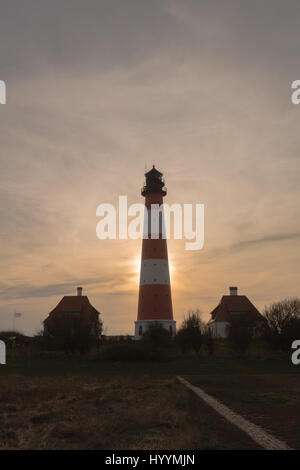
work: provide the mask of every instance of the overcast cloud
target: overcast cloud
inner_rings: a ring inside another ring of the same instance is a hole
[[[169,252],[172,265],[173,300],[176,320],[180,322],[187,309],[200,307],[207,316],[231,284],[236,285],[259,307],[283,297],[299,295],[300,141],[299,136],[300,108],[291,104],[291,82],[299,78],[300,4],[297,0],[232,1],[120,0],[52,0],[0,1],[0,78],[7,84],[7,104],[0,107],[0,198],[1,236],[0,329],[10,327],[14,309],[25,313],[18,321],[20,328],[29,333],[39,328],[41,322],[64,294],[75,293],[76,285],[82,285],[94,306],[103,313],[104,324],[110,333],[132,333],[137,307],[139,241],[99,241],[96,237],[96,206],[103,202],[117,203],[119,194],[128,194],[129,203],[139,202],[144,170],[154,162],[165,174],[168,191],[166,202],[205,203],[205,245],[202,251],[191,253],[184,251],[184,242],[170,241]]]

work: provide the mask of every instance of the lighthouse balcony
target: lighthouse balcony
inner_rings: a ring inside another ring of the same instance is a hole
[[[167,193],[167,187],[159,185],[146,185],[141,188],[141,195],[144,196],[145,196],[147,192],[154,191],[161,191],[163,196],[165,196]]]

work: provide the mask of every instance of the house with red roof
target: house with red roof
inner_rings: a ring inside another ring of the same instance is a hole
[[[70,322],[70,327],[79,320],[90,327],[93,334],[97,335],[99,330],[99,319],[100,313],[90,304],[88,297],[82,295],[82,287],[77,287],[77,296],[64,296],[44,321],[45,332],[51,330],[51,326],[60,320],[65,318],[65,321]]]
[[[253,336],[258,338],[261,334],[262,328],[266,322],[266,320],[248,298],[244,295],[238,295],[238,287],[229,287],[230,295],[224,295],[215,309],[210,314],[212,319],[207,323],[214,338],[228,338],[230,329],[233,324],[241,324],[253,329]]]

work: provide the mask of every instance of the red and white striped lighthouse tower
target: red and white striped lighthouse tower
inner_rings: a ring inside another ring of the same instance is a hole
[[[146,225],[148,234],[148,238],[143,238],[142,250],[139,293],[138,312],[137,320],[135,323],[135,339],[141,339],[150,324],[159,323],[173,335],[176,333],[176,323],[173,319],[173,315],[170,280],[167,245],[166,239],[162,237],[162,218],[160,218],[159,229],[157,234],[151,234],[151,205],[153,211],[153,204],[157,208],[163,204],[163,198],[167,192],[162,178],[163,174],[156,169],[153,164],[153,168],[145,174],[146,180],[145,186],[142,189],[142,194],[145,198],[145,204],[147,211],[145,211],[145,218],[148,214],[148,222]]]

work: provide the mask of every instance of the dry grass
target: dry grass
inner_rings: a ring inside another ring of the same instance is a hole
[[[245,436],[241,436],[240,432],[225,422],[211,410],[197,399],[174,379],[143,376],[138,377],[96,378],[75,376],[66,378],[58,377],[28,377],[11,375],[1,378],[0,397],[1,406],[0,417],[0,449],[7,449],[171,449],[248,449],[255,448],[255,444]]]

